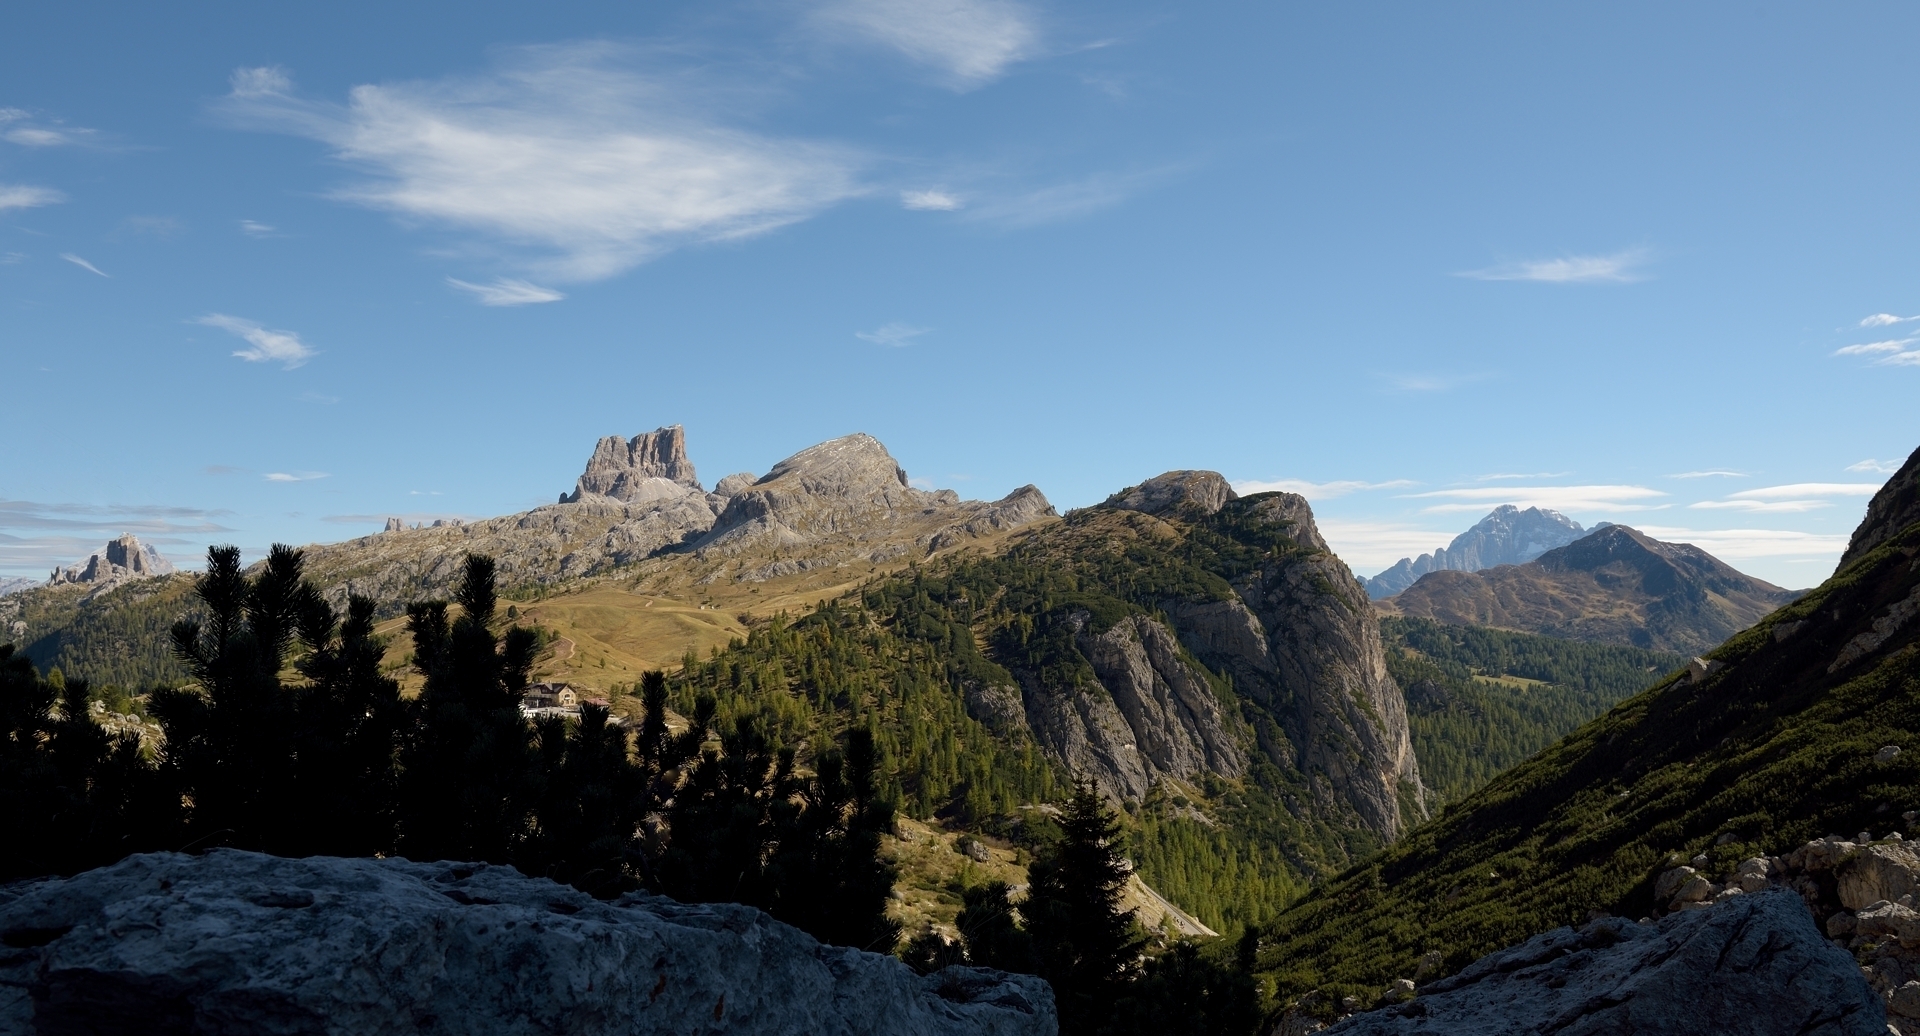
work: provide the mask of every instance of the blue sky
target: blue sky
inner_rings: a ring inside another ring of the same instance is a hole
[[[1005,0],[768,2],[734,4],[199,4],[182,14],[134,4],[33,5],[11,12],[0,46],[0,574],[41,574],[130,529],[186,562],[214,543],[326,542],[378,529],[384,517],[494,516],[546,502],[570,487],[597,437],[682,422],[703,479],[766,468],[808,444],[859,429],[879,436],[917,479],[987,498],[1033,481],[1065,508],[1175,466],[1215,468],[1240,484],[1306,491],[1338,551],[1364,574],[1445,542],[1499,502],[1538,503],[1700,544],[1744,570],[1796,587],[1826,576],[1873,489],[1920,441],[1920,296],[1910,55],[1920,16],[1910,5],[1531,5],[1044,4]]]

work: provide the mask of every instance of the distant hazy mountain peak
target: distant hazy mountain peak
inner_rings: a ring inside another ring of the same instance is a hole
[[[1369,596],[1378,600],[1402,592],[1429,571],[1476,571],[1506,564],[1523,564],[1555,548],[1571,543],[1591,531],[1556,510],[1537,507],[1522,509],[1512,504],[1501,504],[1470,529],[1456,537],[1449,546],[1416,558],[1407,558],[1365,582]]]
[[[144,545],[130,532],[108,542],[102,550],[94,553],[86,562],[54,570],[46,585],[59,585],[75,583],[103,584],[125,580],[173,574],[175,568],[150,545]]]

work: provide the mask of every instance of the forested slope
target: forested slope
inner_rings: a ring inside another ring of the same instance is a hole
[[[1613,645],[1593,644],[1481,627],[1445,625],[1428,619],[1391,617],[1382,620],[1389,669],[1407,696],[1412,735],[1424,778],[1443,803],[1457,801],[1497,775],[1685,664],[1684,656]]]
[[[1710,652],[1715,671],[1698,678],[1675,672],[1471,795],[1384,852],[1319,886],[1275,921],[1259,960],[1285,994],[1317,987],[1372,996],[1393,978],[1412,975],[1423,953],[1440,953],[1443,973],[1535,933],[1583,920],[1594,910],[1639,916],[1651,909],[1653,877],[1671,858],[1706,853],[1717,870],[1755,854],[1778,853],[1828,833],[1889,829],[1905,811],[1920,807],[1920,621],[1919,452],[1878,496],[1841,570],[1826,583]],[[1888,758],[1878,751],[1889,745],[1908,748]]]

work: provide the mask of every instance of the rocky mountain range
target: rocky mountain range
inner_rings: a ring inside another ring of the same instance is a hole
[[[1413,585],[1421,576],[1434,571],[1472,572],[1503,565],[1521,564],[1588,534],[1579,523],[1554,510],[1532,507],[1522,510],[1512,504],[1502,504],[1445,547],[1415,558],[1404,558],[1376,576],[1361,580],[1370,597],[1377,599],[1393,596]]]
[[[765,476],[729,475],[708,493],[697,478],[682,427],[672,426],[628,439],[600,439],[573,490],[554,503],[527,512],[474,522],[396,529],[340,543],[308,547],[308,570],[338,602],[356,592],[395,608],[406,601],[448,592],[468,552],[495,556],[503,587],[550,586],[624,570],[651,560],[676,560],[687,582],[758,582],[812,569],[904,562],[1056,515],[1042,492],[1029,485],[998,501],[963,501],[952,490],[924,491],[909,486],[905,472],[877,439],[857,433],[814,446],[780,462]]]
[[[0,577],[0,598],[5,596],[44,585],[44,581],[30,577]]]
[[[1504,565],[1476,572],[1440,571],[1427,574],[1406,591],[1375,605],[1391,613],[1429,618],[1450,624],[1490,626],[1585,641],[1613,643],[1685,653],[1705,651],[1798,597],[1797,593],[1743,574],[1693,545],[1661,542],[1625,526],[1611,525],[1521,565]]]

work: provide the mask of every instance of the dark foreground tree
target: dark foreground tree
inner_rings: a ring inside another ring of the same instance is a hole
[[[821,745],[809,775],[758,714],[723,725],[718,748],[706,750],[715,701],[700,699],[681,734],[668,729],[664,675],[647,673],[637,733],[591,705],[576,724],[552,719],[535,730],[519,711],[537,639],[518,625],[498,630],[494,563],[470,555],[453,600],[412,605],[407,616],[424,689],[409,703],[382,669],[372,601],[351,596],[343,619],[304,576],[301,551],[276,545],[254,575],[243,572],[237,548],[214,547],[195,591],[207,615],[174,626],[173,646],[197,684],[152,692],[149,707],[162,726],[167,747],[157,768],[143,757],[137,737],[111,738],[91,717],[86,683],[45,680],[9,646],[0,646],[0,857],[0,879],[75,872],[140,850],[232,846],[281,854],[390,855],[507,863],[608,897],[644,885],[687,900],[750,902],[830,942],[890,951],[899,933],[884,911],[895,874],[879,850],[895,814],[883,794],[873,736],[858,729],[841,745]],[[290,660],[301,681],[283,681]]]
[[[1090,1033],[1100,1031],[1116,998],[1136,975],[1143,942],[1131,913],[1120,905],[1131,870],[1119,849],[1120,826],[1090,781],[1079,781],[1059,822],[1064,836],[1031,867],[1029,895],[1020,908],[1032,941],[1037,972],[1054,986],[1063,1033]]]

